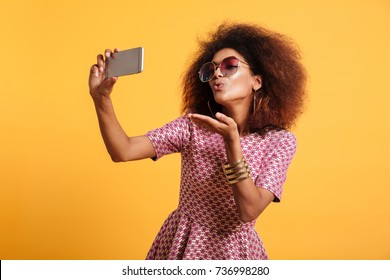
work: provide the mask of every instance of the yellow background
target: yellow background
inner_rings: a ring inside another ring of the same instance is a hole
[[[307,0],[285,1],[204,1],[100,1],[19,1],[0,1],[0,43],[0,259],[143,259],[163,221],[177,205],[179,185],[180,156],[173,155],[154,162],[150,160],[117,164],[110,161],[100,136],[93,104],[89,96],[87,82],[89,67],[104,49],[117,47],[123,49],[139,46],[145,47],[145,69],[142,74],[120,78],[113,95],[117,115],[128,134],[139,135],[179,117],[180,94],[179,90],[180,76],[191,54],[196,48],[196,37],[227,19],[257,23],[292,37],[300,46],[309,75],[307,110],[294,130],[298,140],[298,150],[289,171],[282,202],[270,206],[258,220],[257,228],[272,259],[390,259],[390,174],[389,165],[390,115],[389,111],[390,37],[390,2],[386,0],[348,1],[315,1]]]

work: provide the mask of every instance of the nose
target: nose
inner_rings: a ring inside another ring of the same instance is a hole
[[[220,66],[215,66],[214,74],[213,77],[218,78],[218,77],[222,77],[224,76],[220,69]]]

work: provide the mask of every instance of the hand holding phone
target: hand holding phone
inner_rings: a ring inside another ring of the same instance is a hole
[[[139,73],[143,71],[144,51],[143,47],[138,47],[136,48],[130,49],[112,53],[111,56],[107,57],[107,61],[106,78],[110,78],[116,76],[121,76],[134,74]]]

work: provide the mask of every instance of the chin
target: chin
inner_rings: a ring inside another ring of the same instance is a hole
[[[222,104],[221,105],[229,100],[228,96],[223,92],[221,91],[217,92],[213,92],[214,99],[218,104]]]
[[[215,102],[222,106],[228,106],[230,104],[234,103],[235,99],[228,96],[228,95],[221,93],[217,93],[219,94],[214,94],[214,98]]]

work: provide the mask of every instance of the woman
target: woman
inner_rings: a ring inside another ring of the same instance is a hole
[[[184,115],[161,128],[153,130],[142,136],[128,137],[115,116],[110,96],[117,77],[105,79],[105,58],[99,54],[96,64],[92,66],[89,80],[90,92],[95,105],[102,136],[113,161],[128,161],[149,158],[156,160],[165,155],[176,152],[181,152],[182,166],[180,196],[178,208],[167,218],[150,249],[146,259],[268,259],[267,253],[254,227],[256,219],[272,201],[279,202],[288,167],[295,153],[296,139],[288,130],[301,112],[305,93],[306,76],[297,50],[287,38],[255,25],[245,24],[223,24],[200,44],[199,50],[183,77],[183,110]],[[110,50],[105,51],[106,58],[112,54]]]

